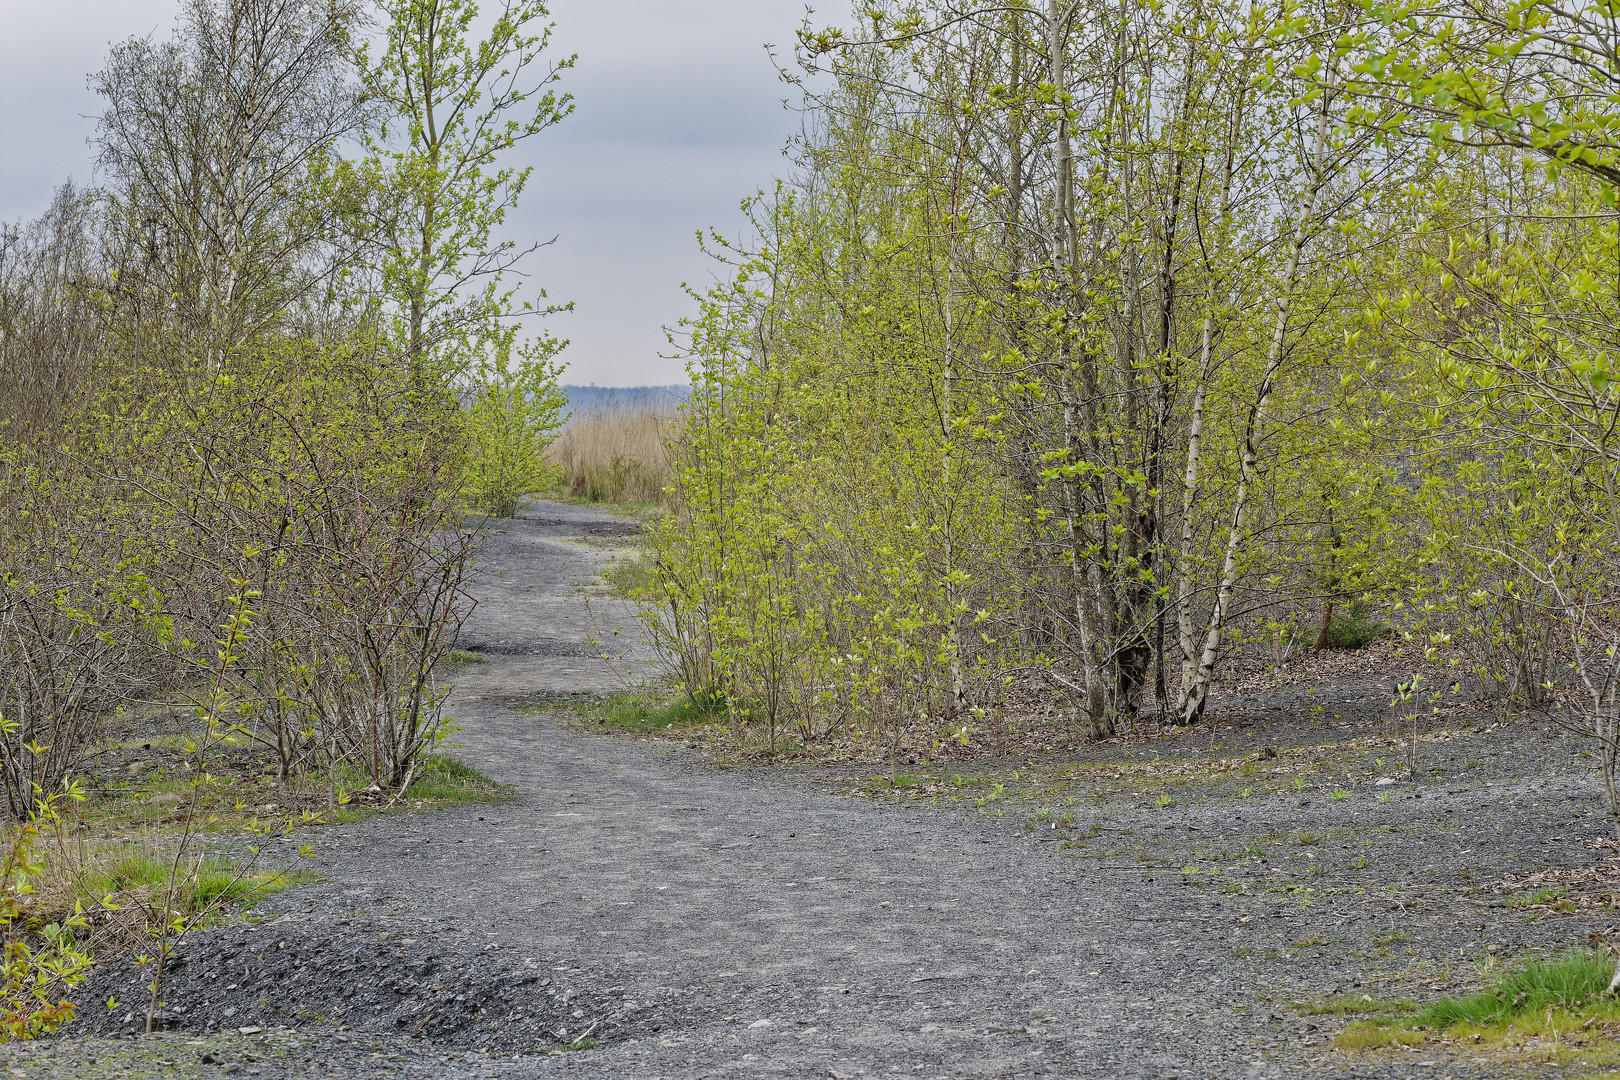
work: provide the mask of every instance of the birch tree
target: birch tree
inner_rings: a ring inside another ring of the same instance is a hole
[[[309,0],[187,0],[173,39],[136,38],[113,47],[107,65],[90,83],[106,103],[94,140],[112,225],[109,269],[123,324],[176,365],[217,366],[229,350],[265,331],[314,290],[330,283],[342,260],[321,256],[331,225],[330,207],[305,197],[312,168],[334,153],[342,139],[355,132],[362,116],[359,95],[345,64],[346,41],[362,11],[357,3],[316,3]]]

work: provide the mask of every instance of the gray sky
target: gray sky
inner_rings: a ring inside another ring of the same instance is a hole
[[[793,89],[780,83],[763,46],[770,42],[788,60],[804,0],[552,0],[558,54],[579,53],[579,65],[564,81],[578,103],[573,117],[523,147],[520,160],[536,167],[523,204],[507,223],[512,240],[558,240],[529,258],[530,281],[546,289],[553,301],[574,301],[577,311],[550,319],[551,332],[569,339],[567,382],[631,385],[685,381],[681,364],[658,356],[669,351],[661,329],[692,309],[679,284],[711,280],[711,264],[697,249],[693,232],[713,225],[733,234],[740,228],[739,201],[787,170],[780,148],[798,126],[798,115],[780,105]],[[52,3],[5,3],[5,31],[0,36],[0,221],[32,217],[44,209],[52,189],[68,177],[92,180],[88,138],[99,106],[85,79],[102,64],[108,42],[148,33],[169,34],[175,0],[57,0]]]

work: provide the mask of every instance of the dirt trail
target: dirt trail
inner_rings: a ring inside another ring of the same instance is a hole
[[[481,604],[465,635],[491,662],[461,667],[451,704],[468,760],[520,791],[517,802],[445,812],[380,816],[318,835],[314,866],[327,880],[271,898],[261,909],[278,917],[255,930],[214,930],[193,940],[175,992],[187,1030],[302,1022],[299,1060],[260,1056],[264,1075],[715,1077],[1170,1077],[1495,1075],[1486,1065],[1356,1061],[1330,1048],[1334,1020],[1295,1015],[1287,1002],[1359,987],[1355,966],[1341,955],[1289,955],[1290,943],[1316,934],[1333,941],[1399,923],[1426,934],[1434,956],[1458,950],[1480,933],[1451,906],[1378,906],[1372,897],[1313,907],[1186,886],[1173,865],[1076,857],[1023,831],[1022,821],[840,798],[805,777],[713,768],[698,751],[593,735],[508,705],[598,691],[619,681],[627,661],[603,662],[591,640],[629,623],[627,608],[589,585],[627,526],[593,510],[544,504],[494,534],[478,586]],[[1588,781],[1572,778],[1435,793],[1425,802],[1304,807],[1287,798],[1205,806],[1149,824],[1188,842],[1337,820],[1384,831],[1419,814],[1463,824],[1434,843],[1435,866],[1472,857],[1469,830],[1508,803],[1523,804],[1531,833],[1562,822],[1569,800],[1590,807]],[[400,1031],[438,1035],[392,1061],[374,1057]],[[1105,828],[1143,820],[1138,805],[1097,809]],[[323,1034],[331,1022],[354,1026],[356,1041],[340,1044]],[[580,1052],[543,1054],[582,1037],[602,1044]],[[129,1030],[117,1012],[94,1022],[103,1031]],[[1549,942],[1575,934],[1568,921],[1547,932]],[[127,971],[106,983],[130,996]]]

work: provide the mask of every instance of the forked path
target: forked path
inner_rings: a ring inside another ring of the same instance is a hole
[[[596,973],[597,991],[630,1002],[615,1039],[592,1051],[510,1061],[499,1070],[513,1076],[710,1077],[934,1075],[1198,1077],[1350,1072],[1325,1045],[1312,1050],[1303,1022],[1254,1012],[1254,979],[1231,955],[1230,921],[1207,895],[1128,869],[1111,872],[1023,838],[1010,822],[890,807],[829,795],[762,773],[715,770],[697,752],[597,736],[505,707],[515,701],[601,691],[622,680],[627,663],[601,661],[602,642],[634,640],[630,612],[590,586],[604,559],[600,543],[623,526],[583,508],[544,504],[493,534],[466,639],[491,659],[460,677],[450,706],[469,760],[523,793],[519,804],[465,813],[464,843],[390,847],[384,839],[411,830],[397,819],[375,818],[322,864],[335,889],[379,886],[419,911],[454,915],[464,932],[540,962],[546,972]],[[588,1006],[572,1021],[577,1035],[597,1019]]]
[[[1330,1048],[1327,1029],[1285,1007],[1292,998],[1349,990],[1351,970],[1286,970],[1291,940],[1336,926],[1339,912],[1225,897],[1216,889],[1186,888],[1175,871],[1075,857],[1031,838],[1017,820],[876,804],[826,793],[810,779],[767,770],[722,770],[691,748],[596,735],[516,705],[614,689],[642,669],[630,611],[592,583],[630,526],[593,510],[544,503],[495,531],[476,588],[481,602],[463,637],[490,661],[460,666],[450,706],[467,759],[519,792],[516,802],[426,814],[383,815],[327,832],[314,844],[323,881],[266,901],[277,920],[255,930],[222,931],[196,945],[188,989],[176,989],[191,1031],[255,1019],[234,997],[386,1032],[425,1031],[462,1009],[452,1040],[485,1053],[416,1052],[386,1068],[402,1075],[665,1077],[1166,1077],[1491,1075],[1486,1065],[1355,1061]],[[1234,831],[1283,827],[1302,814],[1289,799],[1242,807],[1249,820]],[[538,1054],[533,1049],[601,1036],[604,1042],[582,1052]],[[1225,823],[1204,816],[1201,835],[1219,837]],[[338,1068],[327,1075],[374,1075],[352,1061]],[[1258,953],[1284,958],[1262,972]],[[599,659],[615,640],[627,655]]]
[[[634,641],[631,611],[589,586],[604,559],[599,544],[621,526],[585,508],[544,504],[492,535],[477,589],[480,604],[463,637],[491,662],[462,668],[450,705],[468,760],[522,792],[521,803],[482,813],[462,843],[390,854],[363,840],[322,869],[336,879],[382,882],[397,896],[408,877],[413,908],[455,914],[463,929],[557,970],[599,971],[623,997],[664,1018],[588,1052],[511,1062],[512,1075],[692,1076],[1043,1075],[1242,1076],[1273,1071],[1264,1061],[1283,1038],[1216,1003],[1253,999],[1246,977],[1222,972],[1226,932],[1203,903],[1131,872],[1111,875],[1105,889],[1089,885],[1074,862],[994,821],[884,806],[826,795],[767,774],[716,770],[697,752],[593,735],[505,706],[618,686],[630,662],[599,660],[606,644]],[[370,828],[392,834],[398,821],[379,817]],[[594,1017],[586,1008],[571,1033],[583,1032]]]

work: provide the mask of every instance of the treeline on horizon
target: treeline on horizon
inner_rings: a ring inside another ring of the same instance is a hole
[[[673,480],[677,512],[654,536],[656,582],[643,592],[645,620],[689,691],[769,749],[849,736],[894,744],[969,735],[995,716],[1010,678],[1037,679],[1087,736],[1106,737],[1142,716],[1198,724],[1227,657],[1246,644],[1350,646],[1389,632],[1413,655],[1453,663],[1468,686],[1515,707],[1546,707],[1600,737],[1612,779],[1620,630],[1612,617],[1617,576],[1616,309],[1620,306],[1613,25],[1600,4],[1561,7],[1535,0],[1428,8],[1383,0],[1334,3],[869,2],[858,3],[844,27],[805,27],[797,45],[808,116],[790,180],[751,200],[753,238],[712,247],[731,269],[689,322],[692,391]]]
[[[619,408],[631,408],[676,409],[689,397],[690,387],[685,384],[618,386],[577,385],[564,383],[560,387],[566,399],[568,410],[576,414],[582,414],[594,409]]]

